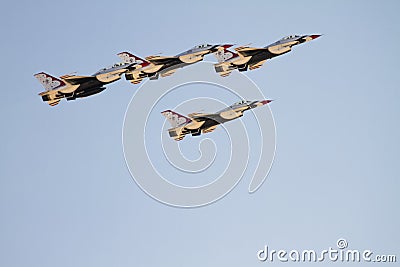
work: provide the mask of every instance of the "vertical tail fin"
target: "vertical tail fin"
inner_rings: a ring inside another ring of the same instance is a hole
[[[58,78],[52,76],[46,73],[42,72],[38,73],[33,76],[38,79],[38,80],[42,85],[45,89],[47,91],[55,89],[61,87],[66,86],[65,82],[62,80]]]
[[[146,66],[150,64],[149,62],[143,59],[128,52],[122,52],[117,54],[123,62],[128,63],[135,63],[139,65]]]
[[[191,122],[191,119],[186,117],[171,110],[166,110],[160,113],[164,116],[165,116],[170,123],[173,128],[178,127],[184,124]]]
[[[216,51],[218,52],[214,52],[214,55],[217,59],[219,63],[225,62],[226,61],[232,58],[238,57],[238,54],[235,53],[227,49],[224,49],[220,50]]]

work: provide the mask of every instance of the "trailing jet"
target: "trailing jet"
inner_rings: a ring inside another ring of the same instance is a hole
[[[173,128],[168,129],[170,137],[178,141],[182,140],[187,134],[191,134],[193,136],[198,136],[202,134],[214,131],[218,125],[238,118],[243,116],[244,111],[268,104],[273,100],[263,100],[261,101],[242,101],[234,104],[215,113],[191,113],[186,117],[175,112],[170,110],[164,111],[160,113],[165,116],[170,123]]]
[[[34,75],[44,87],[46,91],[39,93],[43,101],[47,102],[51,106],[55,106],[64,98],[69,101],[99,93],[106,89],[105,84],[111,83],[120,79],[122,74],[131,69],[134,63],[123,63],[117,63],[110,67],[102,69],[90,76],[65,75],[58,78],[52,76],[44,72],[41,72]]]
[[[164,77],[172,75],[178,69],[197,62],[202,61],[205,55],[216,52],[217,51],[227,49],[233,45],[216,45],[202,44],[204,45],[199,45],[192,48],[175,56],[150,56],[143,59],[128,52],[122,52],[117,55],[125,62],[128,63],[136,63],[135,69],[125,73],[125,78],[135,84],[140,83],[143,79],[148,77],[152,80],[158,79],[159,76]]]
[[[217,73],[224,77],[229,75],[233,70],[237,69],[240,71],[244,71],[256,69],[260,67],[269,59],[290,52],[293,46],[315,39],[322,35],[306,35],[300,36],[296,35],[292,35],[283,38],[274,43],[262,48],[256,48],[247,46],[243,46],[235,48],[236,53],[226,49],[221,49],[215,52],[214,53],[219,63],[214,65]]]

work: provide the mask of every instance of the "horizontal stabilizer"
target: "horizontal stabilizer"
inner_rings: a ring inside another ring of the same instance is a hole
[[[175,139],[173,140],[177,141],[181,141],[185,136],[186,135],[181,135],[173,138]]]
[[[133,84],[137,84],[141,83],[142,79],[141,78],[140,79],[136,79],[129,81]]]
[[[232,71],[230,70],[228,71],[219,72],[219,75],[222,77],[226,77],[230,75]]]
[[[233,70],[235,69],[230,62],[224,62],[226,63],[222,63],[214,64],[215,71],[220,75],[220,76],[225,77],[230,75],[232,71]]]
[[[59,104],[60,100],[61,99],[56,99],[58,100],[52,100],[48,101],[48,104],[51,106],[55,106]]]

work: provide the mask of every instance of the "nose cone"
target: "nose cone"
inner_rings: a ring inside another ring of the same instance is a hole
[[[259,102],[263,105],[265,105],[273,101],[274,100],[263,100]]]
[[[216,45],[215,45],[210,49],[212,52],[221,51],[233,46],[235,44],[218,44]]]
[[[310,37],[313,39],[319,38],[321,35],[311,35]]]
[[[233,44],[225,44],[221,46],[225,49],[229,48],[233,46]]]

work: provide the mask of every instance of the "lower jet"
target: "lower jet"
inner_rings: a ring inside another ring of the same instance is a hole
[[[262,66],[267,60],[290,52],[293,46],[313,40],[321,36],[322,35],[292,35],[283,38],[267,46],[260,48],[245,46],[235,48],[236,53],[227,49],[219,50],[214,53],[219,63],[214,65],[216,72],[222,76],[228,76],[233,70],[237,69],[240,71],[254,70]]]
[[[47,102],[51,106],[55,106],[64,98],[69,101],[78,98],[82,98],[99,93],[106,89],[105,85],[111,83],[120,79],[122,74],[131,69],[136,63],[117,63],[110,67],[102,69],[90,76],[65,75],[58,78],[52,76],[44,72],[41,72],[34,75],[44,87],[46,91],[39,93],[43,101]]]
[[[260,101],[242,101],[234,104],[215,113],[194,113],[188,114],[188,118],[175,112],[170,110],[164,111],[160,113],[165,116],[170,123],[173,128],[168,129],[170,137],[178,141],[182,140],[187,134],[191,134],[193,136],[198,136],[204,133],[212,132],[218,125],[238,118],[243,116],[244,111],[268,104],[273,100],[264,100]]]

